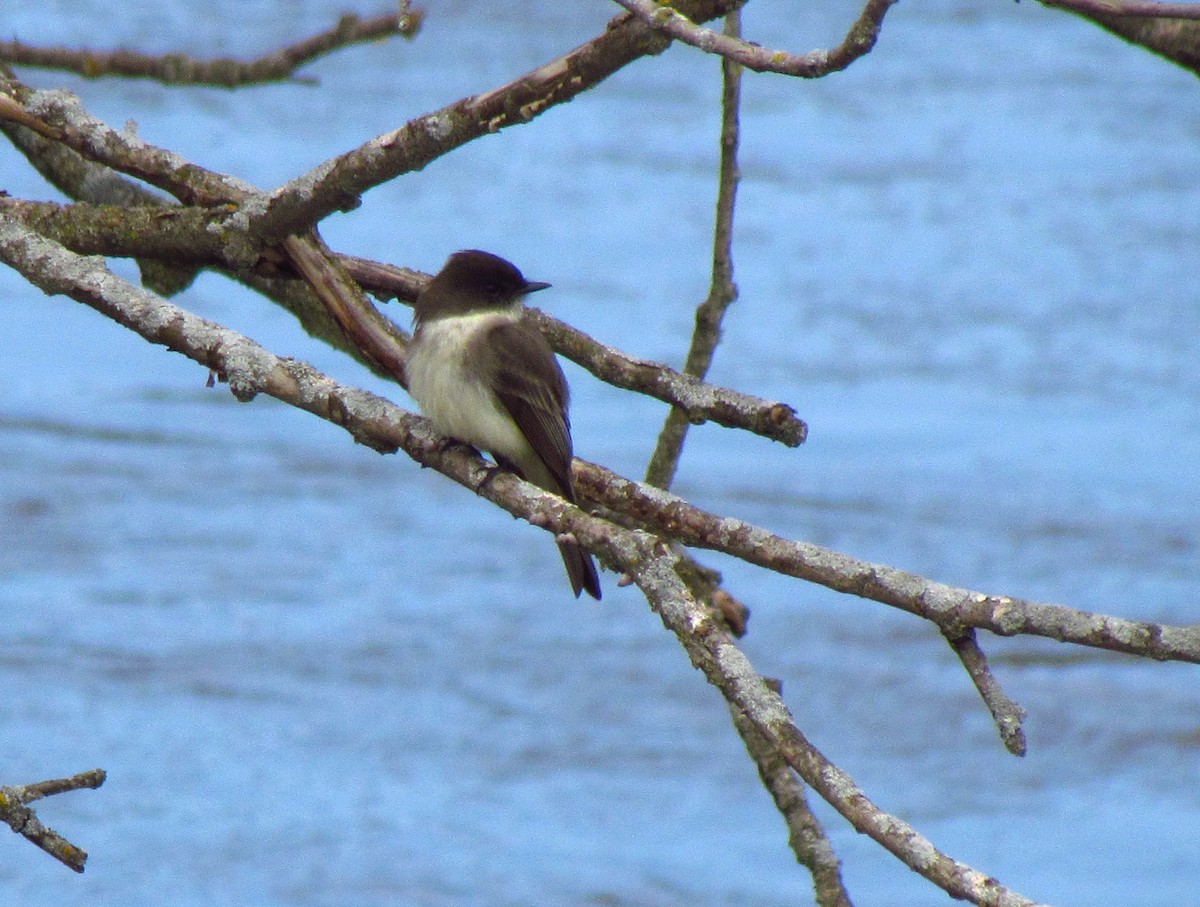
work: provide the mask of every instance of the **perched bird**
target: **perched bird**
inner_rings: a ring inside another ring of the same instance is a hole
[[[568,412],[569,391],[560,366],[541,332],[525,318],[524,297],[550,284],[528,281],[513,264],[495,255],[475,249],[456,252],[415,299],[414,334],[405,368],[411,395],[440,432],[490,453],[498,464],[513,471],[526,480],[571,502],[576,502],[570,471],[573,449]],[[576,598],[583,590],[596,599],[602,597],[594,559],[573,540],[559,538],[558,545]]]

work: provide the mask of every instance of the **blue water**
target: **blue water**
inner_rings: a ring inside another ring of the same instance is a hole
[[[78,878],[16,837],[0,840],[0,888],[12,903],[106,905],[761,905],[808,902],[810,888],[721,704],[635,592],[607,580],[603,604],[572,602],[549,540],[403,458],[372,454],[329,425],[265,399],[239,405],[187,359],[156,349],[67,299],[46,297],[0,272],[6,379],[0,387],[0,784],[107,768],[106,787],[47,800],[39,814],[93,854]],[[795,451],[710,425],[693,430],[676,488],[697,502],[805,540],[972,588],[1172,623],[1195,623],[1200,537],[1200,312],[1195,248],[1200,229],[1200,101],[1194,77],[1036,3],[899,3],[874,55],[829,80],[747,77],[736,264],[739,288],[712,379],[794,405],[810,425],[810,442]],[[891,610],[706,556],[754,611],[745,647],[759,670],[780,679],[802,729],[876,798],[951,853],[1031,897],[1061,905],[1187,904],[1200,884],[1200,711],[1196,667],[1138,662],[1035,640],[983,640],[1004,688],[1028,710],[1029,756],[1009,757],[956,660],[931,628]],[[707,281],[719,88],[713,61],[676,47],[526,126],[489,137],[376,191],[322,228],[337,249],[433,271],[457,247],[492,248],[554,287],[538,304],[627,352],[678,363]],[[514,10],[432,0],[421,37],[352,49],[307,68],[322,85],[193,90],[24,72],[37,86],[68,84],[97,116],[267,188],[414,116],[516,76],[598,33],[616,5],[531,3]],[[6,32],[26,40],[249,56],[327,26],[343,7],[321,3],[102,3],[3,3]],[[579,455],[640,476],[663,414],[658,402],[628,398],[570,365]],[[404,395],[302,335],[285,314],[219,277],[205,276],[178,301],[288,354],[405,402]],[[857,905],[927,905],[945,900],[820,805]],[[857,11],[850,1],[804,6],[757,0],[746,12],[746,31],[765,44],[803,51],[837,41]],[[55,197],[8,147],[0,147],[6,190],[24,197]]]

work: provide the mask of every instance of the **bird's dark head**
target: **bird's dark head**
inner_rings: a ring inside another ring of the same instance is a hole
[[[514,265],[499,256],[479,250],[465,250],[454,253],[419,295],[414,306],[418,320],[466,314],[471,312],[507,309],[519,304],[526,294],[549,287],[549,283],[528,281]]]

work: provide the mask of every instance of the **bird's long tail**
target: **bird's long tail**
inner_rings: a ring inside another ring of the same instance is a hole
[[[584,591],[597,600],[601,600],[601,592],[598,574],[594,561],[590,554],[574,541],[559,541],[558,546],[576,598]]]

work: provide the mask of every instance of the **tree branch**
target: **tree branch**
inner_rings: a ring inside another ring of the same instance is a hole
[[[15,123],[32,130],[43,137],[57,140],[62,138],[62,133],[28,112],[12,98],[5,94],[0,92],[0,119]]]
[[[1027,748],[1022,724],[1026,716],[1025,710],[1008,697],[991,672],[986,656],[978,643],[974,629],[966,629],[956,635],[943,628],[943,634],[963,665],[992,716],[1006,749],[1014,755],[1025,756]]]
[[[810,871],[813,879],[814,894],[818,907],[853,907],[841,876],[841,866],[822,825],[810,809],[803,785],[787,760],[770,740],[760,733],[748,717],[731,704],[730,711],[733,722],[757,767],[763,785],[771,795],[787,826],[789,833],[789,845],[800,863]]]
[[[877,601],[931,621],[949,635],[958,636],[967,628],[984,629],[1001,636],[1029,635],[1160,660],[1200,663],[1200,625],[1174,626],[1149,623],[1004,596],[995,596],[939,583],[893,567],[867,562],[809,543],[785,539],[746,522],[709,513],[672,494],[626,479],[600,466],[576,460],[574,472],[577,489],[584,496],[627,517],[648,530],[676,539],[686,546],[720,551],[761,567],[822,585],[834,590]]]
[[[893,606],[930,620],[953,635],[970,626],[1002,635],[1028,634],[1152,658],[1200,663],[1200,627],[1174,627],[1135,621],[1008,597],[991,596],[926,580],[908,572],[863,561],[806,543],[784,539],[740,520],[715,516],[663,491],[631,481],[592,464],[575,463],[575,475],[581,494],[689,546],[722,551],[753,564]],[[227,346],[239,336],[203,319],[196,319],[144,290],[129,288],[136,294],[126,305],[116,306],[98,289],[114,279],[109,272],[35,234],[0,210],[7,240],[3,259],[47,292],[70,294],[155,343],[182,351],[221,374],[226,374]],[[267,375],[255,373],[256,382],[244,383],[245,368],[238,368],[230,389],[241,399],[265,391],[342,425],[340,403],[315,403],[308,394],[297,396],[297,376],[272,364]],[[381,437],[368,424],[356,423],[356,441],[393,452],[397,445],[386,429]],[[180,333],[184,324],[194,324],[191,334]]]
[[[419,31],[424,15],[422,10],[403,10],[399,13],[364,20],[353,14],[344,14],[333,28],[251,61],[241,61],[227,57],[207,60],[198,60],[183,54],[151,55],[123,49],[112,51],[63,47],[36,47],[16,40],[0,42],[0,60],[11,64],[70,71],[89,78],[108,76],[146,78],[169,84],[212,85],[229,88],[269,82],[296,81],[315,84],[317,79],[294,77],[294,71],[302,65],[344,47],[397,35],[411,40]]]
[[[400,175],[421,169],[435,159],[483,135],[530,121],[553,106],[565,103],[642,56],[661,53],[669,43],[656,29],[625,13],[613,20],[602,34],[570,52],[494,90],[460,100],[437,111],[419,117],[396,129],[323,163],[274,191],[265,206],[252,212],[248,225],[251,234],[269,243],[308,228],[333,212],[353,207],[363,192]],[[680,0],[680,6],[695,19],[706,20],[723,14],[742,0]]]
[[[741,66],[727,58],[722,58],[722,118],[710,293],[696,310],[694,330],[682,373],[702,380],[706,376],[721,336],[721,326],[726,310],[737,299],[737,288],[733,281],[732,240],[736,197],[739,178],[738,158]],[[683,411],[674,407],[668,413],[647,469],[646,482],[667,490],[672,483],[687,435],[689,420]],[[740,12],[734,10],[725,17],[725,35],[736,39],[740,33]]]
[[[720,337],[724,313],[738,295],[733,279],[732,242],[736,195],[739,176],[738,160],[741,65],[722,58],[722,113],[711,283],[708,297],[697,307],[693,336],[682,374],[702,380],[707,373]],[[849,898],[841,878],[840,865],[822,825],[809,808],[802,784],[778,751],[739,710],[730,707],[733,722],[759,772],[760,778],[788,827],[789,843],[799,862],[810,870],[819,907],[849,907]],[[680,575],[694,595],[737,636],[744,634],[749,610],[722,587],[720,574],[703,567],[679,545]],[[690,423],[687,413],[678,407],[670,408],[646,472],[646,483],[668,490],[673,481]],[[732,37],[740,36],[740,9],[725,14],[724,33]]]
[[[710,53],[717,54],[758,72],[771,72],[806,78],[818,78],[843,69],[872,50],[887,12],[897,0],[868,0],[860,15],[841,44],[831,50],[817,50],[798,55],[769,49],[703,28],[678,5],[671,7],[649,0],[614,0],[650,26],[671,37]]]
[[[1152,0],[1039,0],[1043,5],[1067,10],[1091,16],[1116,16],[1146,18],[1160,18],[1190,20],[1200,19],[1200,3],[1178,3],[1156,2]]]
[[[227,233],[230,208],[182,206],[118,207],[81,204],[69,205],[0,198],[0,209],[77,253],[121,257],[154,257],[176,266],[186,263],[223,267],[243,280],[247,263],[244,251],[229,243]],[[534,309],[530,314],[556,350],[615,387],[643,393],[681,409],[696,424],[711,421],[729,428],[740,428],[793,447],[804,441],[808,428],[790,406],[699,381],[660,364],[634,357],[601,343],[578,329]],[[430,277],[420,272],[334,253],[335,258],[364,289],[381,298],[402,298],[410,303]],[[368,361],[382,373],[397,377],[395,364],[402,360],[403,331],[381,315],[367,316],[375,326],[367,328],[392,334],[392,366],[381,365],[379,347]],[[362,348],[347,342],[345,324],[334,334],[327,325],[312,325],[313,313],[292,303],[286,304],[317,337],[362,356]],[[262,258],[253,264],[263,277],[294,276],[287,261],[265,249]]]
[[[322,241],[314,228],[305,236],[286,237],[281,244],[296,270],[302,274],[327,310],[343,331],[366,356],[403,387],[408,387],[405,370],[406,344],[396,332],[394,325],[377,310],[366,297],[360,285],[353,280],[347,270]]]
[[[600,343],[584,333],[542,312],[531,309],[534,320],[546,334],[555,350],[614,387],[636,391],[683,409],[694,424],[709,421],[731,428],[738,427],[794,448],[807,438],[807,426],[790,406],[782,402],[766,400],[732,389],[711,385],[690,376],[681,374],[663,364],[635,357]]]
[[[745,522],[709,514],[668,493],[625,479],[597,466],[575,462],[576,478],[582,494],[688,546],[722,551],[753,564],[897,607],[930,620],[955,635],[965,627],[983,628],[999,635],[1029,634],[1158,659],[1200,663],[1200,627],[1173,627],[1129,620],[1013,598],[993,596],[929,581],[896,568],[873,564],[806,543],[784,539]],[[196,318],[196,340],[180,335],[177,313],[140,321],[131,313],[167,304],[147,291],[132,288],[142,295],[125,307],[112,306],[102,294],[85,295],[84,301],[150,340],[172,349],[191,350],[192,358],[223,374],[223,358],[216,355],[229,340],[222,327]],[[76,284],[55,273],[48,263],[57,261],[69,274],[87,260],[61,249],[56,257],[47,252],[22,264],[14,251],[34,244],[58,247],[29,230],[0,209],[10,241],[8,263],[48,292],[66,292]],[[269,384],[292,402],[297,378],[273,370]],[[395,443],[378,439],[364,426],[359,426],[366,433],[355,440],[394,451]],[[325,405],[311,411],[342,425]],[[244,395],[238,386],[230,385],[236,396]],[[264,388],[244,391],[250,397]]]
[[[26,805],[49,796],[80,789],[95,789],[102,785],[106,777],[104,770],[95,769],[67,778],[49,780],[21,786],[0,786],[0,819],[6,823],[16,832],[79,874],[84,871],[88,855],[85,850],[73,844],[40,821],[34,811]]]
[[[733,708],[739,709],[811,788],[815,790],[859,832],[868,835],[913,870],[952,896],[989,907],[1034,907],[1034,902],[1002,886],[997,880],[945,855],[908,823],[878,808],[845,772],[830,762],[797,728],[784,702],[756,672],[719,623],[696,601],[674,571],[666,546],[633,552],[623,558],[632,564],[632,575],[666,625],[683,644],[693,662],[722,693]],[[631,538],[642,543],[643,535],[635,532]],[[657,558],[650,554],[664,552]]]
[[[872,837],[914,870],[954,896],[992,907],[1028,907],[1034,903],[1002,887],[996,880],[947,856],[905,822],[878,809],[847,775],[816,750],[797,729],[781,699],[752,668],[718,621],[696,601],[676,572],[679,560],[658,535],[624,528],[588,513],[506,472],[497,473],[463,445],[447,445],[424,420],[372,394],[338,384],[304,363],[278,358],[248,338],[192,314],[116,277],[98,260],[77,256],[0,213],[0,258],[47,292],[64,294],[93,307],[151,341],[182,353],[223,375],[237,398],[246,401],[263,392],[345,427],[359,441],[383,452],[402,448],[417,462],[434,468],[512,514],[558,534],[569,533],[610,566],[633,577],[663,621],[681,640],[691,659],[803,778],[859,831]]]
[[[198,166],[171,151],[146,143],[129,130],[119,131],[87,113],[76,96],[65,90],[33,90],[9,78],[4,86],[26,111],[62,133],[61,143],[89,160],[134,177],[167,192],[185,204],[212,206],[244,202],[257,195],[257,190],[248,183]],[[236,244],[251,265],[257,257],[257,251],[243,239]],[[241,237],[231,233],[226,237],[230,244]]]
[[[1042,0],[1043,5],[1071,12],[1096,24],[1127,41],[1140,46],[1200,76],[1200,4],[1170,4],[1178,13],[1189,12],[1189,17],[1169,18],[1164,12],[1168,4],[1142,3],[1089,3],[1083,0]],[[1135,6],[1149,15],[1141,15],[1130,10]]]
[[[263,239],[250,236],[250,225],[263,208],[266,195],[240,180],[196,166],[175,153],[144,142],[126,132],[120,132],[88,114],[74,96],[62,91],[33,91],[12,80],[8,86],[28,111],[62,129],[65,144],[86,158],[148,182],[171,193],[185,203],[207,206],[238,205],[223,223],[208,223],[198,249],[219,247],[222,264],[234,270],[253,268],[264,254]],[[793,447],[803,442],[808,428],[791,407],[779,402],[762,400],[732,390],[715,388],[677,373],[662,365],[622,354],[539,312],[535,319],[558,351],[614,386],[639,391],[685,409],[693,422],[713,421],[729,427],[741,427]],[[404,279],[398,289],[412,291],[412,282]],[[377,267],[368,273],[377,278],[381,272]]]

